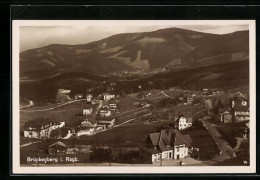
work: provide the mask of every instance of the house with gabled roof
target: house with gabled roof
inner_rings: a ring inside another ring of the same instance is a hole
[[[189,156],[189,149],[191,146],[192,140],[190,136],[191,135],[184,135],[179,132],[179,131],[172,129],[168,129],[170,130],[162,130],[161,132],[157,133],[149,134],[145,141],[145,145],[140,147],[139,148],[139,153],[142,158],[145,162],[154,162],[162,160],[173,159],[181,159]]]
[[[58,141],[48,146],[48,154],[51,155],[59,155],[66,154],[67,149],[67,145],[60,141]]]
[[[233,96],[232,101],[232,107],[234,119],[234,121],[238,122],[245,121],[249,120],[250,118],[250,112],[248,100],[246,98],[242,93],[238,92]]]
[[[109,106],[103,106],[99,109],[98,114],[99,116],[103,117],[107,117],[111,116],[111,112]]]
[[[58,141],[54,143],[49,145],[48,148],[48,154],[51,155],[66,155],[66,154],[70,155],[75,154],[82,153],[86,154],[94,152],[92,150],[92,146],[88,144],[87,144],[83,141],[69,142],[67,141],[65,142]],[[89,158],[89,156],[86,156],[86,158]]]
[[[183,115],[179,116],[177,119],[176,117],[175,123],[175,127],[176,129],[181,131],[182,130],[188,129],[188,128],[192,127],[192,118],[190,117],[186,117]]]
[[[75,97],[76,100],[81,99],[83,98],[83,94],[79,93],[77,93],[76,92]]]
[[[93,117],[83,116],[83,120],[81,122],[81,126],[88,127],[92,127],[93,128],[97,126],[97,122],[95,118],[96,117]]]

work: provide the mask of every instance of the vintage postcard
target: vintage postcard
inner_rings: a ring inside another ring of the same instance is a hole
[[[254,173],[256,169],[256,120],[255,41],[255,20],[199,20],[195,21],[181,20],[68,20],[12,20],[12,85],[13,89],[12,130],[12,166],[14,174],[77,173],[93,174],[106,173]]]

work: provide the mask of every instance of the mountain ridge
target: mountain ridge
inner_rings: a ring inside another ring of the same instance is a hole
[[[239,31],[232,33],[220,35],[212,34],[177,28],[167,28],[149,32],[130,33],[118,34],[96,41],[85,44],[75,45],[54,44],[38,48],[25,51],[20,53],[20,66],[21,78],[30,80],[35,79],[43,79],[58,74],[70,72],[86,72],[94,74],[100,74],[119,73],[125,71],[147,70],[148,72],[157,69],[161,70],[165,68],[176,70],[174,69],[196,68],[205,63],[209,65],[219,64],[220,60],[222,64],[248,58],[249,46],[249,31]]]

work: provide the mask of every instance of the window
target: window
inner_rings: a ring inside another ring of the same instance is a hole
[[[246,101],[242,101],[242,105],[245,106],[247,105],[247,102]]]

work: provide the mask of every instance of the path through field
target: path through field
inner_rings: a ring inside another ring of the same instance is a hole
[[[82,101],[81,99],[79,100],[75,100],[67,102],[68,103],[60,104],[59,105],[49,108],[43,109],[29,110],[21,110],[19,111],[30,112],[45,111],[47,111],[62,107],[69,104],[77,102]],[[28,105],[27,107],[29,107]],[[22,108],[24,108],[23,106]]]
[[[21,145],[19,146],[22,147],[23,147],[31,145],[35,143],[42,142],[40,141],[36,141],[28,143]]]

